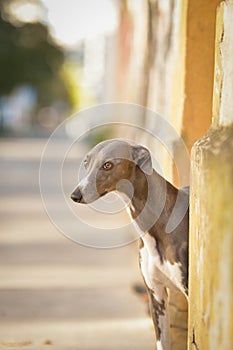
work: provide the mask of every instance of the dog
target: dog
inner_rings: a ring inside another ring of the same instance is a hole
[[[139,253],[139,261],[142,274],[149,295],[150,308],[155,330],[157,350],[169,350],[169,318],[167,289],[175,289],[181,291],[188,299],[188,241],[189,219],[189,187],[178,189],[162,177],[152,166],[152,160],[149,150],[145,147],[123,139],[110,139],[102,142],[95,146],[87,155],[84,161],[87,174],[81,181],[71,195],[71,199],[77,203],[87,204],[92,202],[112,191],[116,191],[121,195],[126,196],[130,199],[129,208],[129,214],[140,236]]]

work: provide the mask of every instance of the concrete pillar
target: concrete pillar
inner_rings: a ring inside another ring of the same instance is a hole
[[[189,284],[190,292],[188,349],[210,350],[221,349],[228,350],[232,349],[233,319],[233,281],[232,277],[233,255],[233,135],[233,109],[232,105],[233,95],[233,31],[232,27],[233,9],[233,0],[222,2],[218,10],[216,38],[215,61],[215,75],[213,101],[213,113],[212,126],[207,133],[194,146],[192,150],[190,221],[190,277]]]

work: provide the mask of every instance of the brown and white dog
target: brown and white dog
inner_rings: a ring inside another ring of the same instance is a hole
[[[152,161],[149,151],[144,147],[123,139],[111,139],[103,142],[94,147],[87,155],[84,161],[87,174],[81,181],[71,195],[71,199],[78,203],[90,203],[112,191],[116,191],[130,198],[129,213],[140,236],[140,265],[142,273],[148,292],[150,303],[150,308],[156,335],[156,345],[158,350],[169,350],[169,316],[168,311],[167,288],[180,290],[188,298],[188,209],[189,197],[188,188],[178,189],[169,183],[152,168]]]

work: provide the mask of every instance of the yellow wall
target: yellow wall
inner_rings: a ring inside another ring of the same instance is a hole
[[[232,108],[233,86],[233,65],[232,61],[233,49],[233,32],[232,28],[233,0],[222,3],[218,11],[218,17],[216,41],[216,55],[213,115],[212,128],[194,146],[192,152],[192,175],[190,213],[190,277],[189,282],[190,290],[189,313],[189,349],[204,349],[217,350],[221,349],[228,350],[232,349],[233,321],[233,280],[232,276],[233,256],[233,170],[233,117]]]
[[[176,63],[174,67],[170,116],[170,120],[178,132],[183,138],[188,149],[190,152],[192,146],[208,129],[211,123],[212,113],[212,104],[214,73],[215,37],[216,17],[216,9],[221,0],[191,0],[187,1],[183,0],[182,13],[177,40],[179,44],[179,50],[176,57]],[[173,182],[178,184],[178,179],[173,165]],[[184,172],[186,170],[184,163]]]
[[[229,277],[229,265],[233,263],[230,251],[232,251],[233,221],[233,178],[233,156],[232,141],[233,93],[232,59],[233,55],[232,28],[233,9],[231,0],[226,1],[220,8],[216,28],[216,10],[221,0],[193,0],[169,1],[157,0],[139,1],[123,0],[127,7],[127,14],[132,21],[130,50],[130,58],[123,72],[120,93],[123,101],[142,104],[158,112],[171,123],[183,138],[190,152],[195,141],[200,140],[193,148],[192,157],[191,231],[190,246],[190,290],[189,321],[189,348],[197,350],[230,349],[228,340],[232,331],[232,319],[227,312],[232,304],[233,289]],[[171,293],[172,350],[183,350],[187,349],[186,338],[187,303],[180,293]],[[161,152],[158,158],[166,178],[177,185],[185,185],[178,181],[173,161],[166,152]],[[157,125],[143,115],[141,119],[141,125],[149,128],[152,132],[156,130]],[[133,136],[137,142],[142,142],[142,132]],[[156,145],[146,145],[157,155]],[[201,139],[211,125],[213,115],[212,129]],[[174,143],[174,157],[179,155]],[[183,172],[187,171],[184,163]],[[215,48],[215,34],[217,39]]]
[[[186,48],[185,77],[185,96],[183,112],[182,135],[188,148],[191,149],[193,143],[203,135],[207,130],[211,124],[212,110],[212,102],[214,74],[214,59],[216,16],[216,9],[221,0],[188,0],[187,17]]]

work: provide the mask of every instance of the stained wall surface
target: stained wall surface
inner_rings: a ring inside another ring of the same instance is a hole
[[[217,22],[216,41],[215,79],[213,99],[213,116],[212,127],[194,146],[192,152],[192,168],[190,228],[190,291],[189,314],[189,349],[222,349],[227,350],[232,348],[233,323],[233,280],[232,276],[233,258],[232,252],[233,246],[233,130],[233,112],[232,108],[233,86],[233,66],[232,62],[233,48],[233,31],[232,27],[233,9],[233,0],[222,2],[218,10]]]
[[[232,106],[233,92],[233,68],[232,0],[221,2],[217,0],[173,0],[165,1],[159,0],[137,1],[123,0],[122,5],[122,24],[119,39],[119,53],[120,61],[118,79],[119,87],[116,99],[123,102],[137,103],[153,110],[166,119],[184,141],[190,155],[192,147],[191,172],[191,196],[190,281],[189,330],[188,341],[190,349],[228,349],[232,323],[228,311],[232,305],[232,283],[230,272],[233,229],[232,225],[233,211],[232,204],[233,168],[232,130],[233,114]],[[151,149],[161,166],[165,177],[179,188],[189,183],[189,168],[180,155],[177,139],[172,139],[173,147],[172,155],[165,150],[158,153],[157,147],[139,132],[128,136],[145,145]],[[171,348],[179,350],[187,349],[187,303],[180,293],[170,293],[171,315]],[[139,116],[140,125],[156,134],[158,125],[155,119],[149,119],[146,113]],[[180,165],[178,173],[176,167],[177,161]]]

